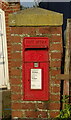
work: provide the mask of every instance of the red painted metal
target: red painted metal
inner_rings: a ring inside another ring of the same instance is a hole
[[[26,100],[48,100],[49,96],[49,39],[46,37],[25,37],[23,41],[23,66],[22,70],[23,82],[23,99]],[[41,79],[42,77],[41,81],[42,79],[41,84],[42,84],[41,87],[42,85],[41,89],[31,89],[31,69],[41,69],[42,71],[41,75],[42,73]],[[38,66],[36,67],[35,68],[34,63],[38,63]]]

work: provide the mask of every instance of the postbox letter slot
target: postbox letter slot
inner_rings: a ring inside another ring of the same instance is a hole
[[[25,48],[25,50],[48,50],[48,48]]]

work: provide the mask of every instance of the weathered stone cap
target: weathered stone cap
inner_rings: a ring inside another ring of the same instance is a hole
[[[62,14],[48,10],[47,10],[40,8],[36,7],[38,8],[29,8],[24,10],[20,10],[20,11],[9,15],[9,25],[12,26],[47,26],[45,25],[52,26],[59,26],[63,24],[63,14]]]

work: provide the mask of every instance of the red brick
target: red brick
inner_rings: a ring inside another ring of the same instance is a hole
[[[54,118],[58,116],[59,114],[59,112],[57,111],[50,111],[50,118]]]
[[[21,37],[19,36],[12,36],[10,37],[11,43],[21,43]],[[11,29],[13,29],[12,27]]]
[[[26,116],[26,117],[31,118],[37,118],[38,116],[36,111],[27,111],[25,112]]]
[[[2,3],[2,9],[5,10],[6,10],[7,6],[8,5],[3,2]]]
[[[36,109],[36,104],[34,103],[22,103],[22,109]]]
[[[11,51],[15,51],[13,52],[17,51],[21,51],[21,45],[19,44],[15,44],[17,45],[11,45]]]
[[[61,81],[57,79],[53,78],[51,80],[51,84],[59,84],[59,86]]]
[[[18,100],[16,101],[21,100],[22,100],[22,95],[20,94],[12,94],[11,97],[12,100]]]
[[[6,10],[5,12],[5,16],[8,17],[9,14]],[[8,27],[8,26],[7,25],[7,27]]]
[[[60,87],[54,86],[52,86],[51,89],[51,93],[59,93],[60,91]]]
[[[33,27],[22,27],[22,32],[25,34],[34,35],[37,28]]]
[[[21,92],[21,87],[19,86],[11,86],[11,91],[14,92]]]
[[[51,54],[51,59],[61,59],[62,54],[60,53],[55,53],[55,52]]]
[[[9,20],[9,18],[5,18],[5,22],[8,22]],[[6,29],[6,33],[8,30],[9,29]]]
[[[7,44],[9,48],[11,45],[10,41],[8,39]]]
[[[38,114],[38,118],[48,118],[48,112],[46,111],[38,111],[37,114]]]
[[[11,42],[9,36],[10,38],[10,29],[8,21],[9,16],[8,18],[8,16],[11,11],[11,8],[9,7],[14,6],[19,10],[20,10],[20,6],[18,3],[15,5],[11,4],[10,2],[10,4],[6,2],[2,2],[2,9],[3,9],[5,13],[5,17],[6,27],[6,33],[7,41],[8,55],[8,59],[9,71],[10,71],[11,66],[10,62],[11,56],[10,51],[12,51],[8,48],[11,44],[9,43]],[[15,8],[12,8],[12,13],[14,9]],[[17,4],[18,4],[18,6],[16,6]]]
[[[62,50],[62,45],[60,44],[52,44],[51,48],[50,49],[51,51],[55,50],[60,51]]]
[[[50,103],[47,105],[47,109],[52,110],[60,110],[60,103]]]
[[[61,61],[51,61],[50,64],[51,67],[61,67]]]
[[[2,9],[2,4],[0,2],[0,9]]]
[[[51,73],[51,75],[54,76],[58,74],[60,74],[60,70],[53,70],[52,68]]]
[[[9,31],[10,33],[10,27],[6,27],[6,31]],[[6,20],[8,19],[7,17]]]
[[[11,67],[21,67],[22,63],[21,61],[11,61]]]
[[[11,58],[14,59],[21,59],[21,53],[11,53]]]
[[[20,27],[14,27],[12,28],[11,29],[11,33],[14,34],[22,34],[23,33],[22,28],[22,26],[20,30]]]
[[[26,111],[26,117],[31,118],[47,118],[48,116],[46,111]]]
[[[21,74],[21,70],[19,69],[11,69],[11,74],[10,72],[11,76],[20,76]]]
[[[43,103],[38,103],[37,106],[39,109],[48,109],[46,107],[46,103],[45,102]]]
[[[44,106],[42,104],[38,104],[37,108],[38,107],[40,109],[44,109],[55,110],[59,110],[60,108],[60,103],[45,103]],[[50,98],[50,100],[51,100],[51,99]]]
[[[61,34],[62,30],[61,31],[61,27],[40,27],[39,29],[39,33],[45,34],[49,33],[47,34]]]
[[[11,51],[11,46],[9,46],[8,45],[7,50],[9,50],[10,53]]]
[[[51,38],[51,42],[61,42],[62,40],[62,36],[52,35]]]
[[[50,100],[53,101],[60,101],[60,95],[56,95],[52,94],[50,96]]]
[[[22,111],[12,111],[12,119],[13,117],[17,117],[21,118],[23,114]]]
[[[12,85],[17,85],[21,84],[21,80],[18,78],[12,78],[11,77],[10,82]]]
[[[11,30],[12,35],[13,33],[16,34],[27,34],[31,35],[35,34],[35,32],[37,28],[33,27],[21,27],[21,30],[20,27],[12,27]]]
[[[11,105],[12,109],[16,110],[21,109],[21,103],[12,103]]]

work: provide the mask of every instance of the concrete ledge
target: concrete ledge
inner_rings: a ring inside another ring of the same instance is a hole
[[[59,26],[63,24],[63,14],[62,14],[48,10],[47,10],[40,8],[30,8],[28,9],[22,10],[20,11],[9,15],[9,25],[12,26]]]

